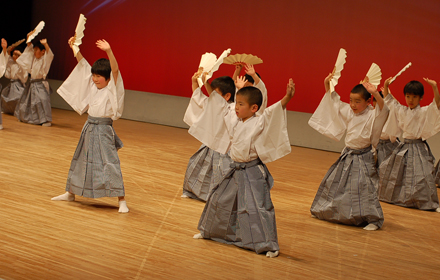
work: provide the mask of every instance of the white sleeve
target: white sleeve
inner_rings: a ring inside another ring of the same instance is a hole
[[[124,103],[125,91],[122,78],[120,71],[118,71],[118,75],[117,80],[115,85],[112,73],[110,76],[110,80],[107,86],[107,87],[111,94],[110,93],[109,97],[112,107],[113,114],[112,119],[115,120],[119,119],[122,115],[124,107]]]
[[[217,93],[214,90],[209,97],[204,107],[205,107],[200,117],[190,128],[188,132],[194,137],[210,148],[222,154],[226,154],[229,148],[231,141],[228,128],[226,121],[233,118],[230,117],[231,112],[229,108],[229,104]]]
[[[378,105],[374,110],[375,114],[375,118],[373,122],[372,131],[370,136],[370,140],[373,147],[377,147],[383,128],[386,122],[389,115],[389,111],[390,111],[386,104],[384,102],[384,106],[381,110]]]
[[[265,164],[276,160],[283,157],[291,152],[291,148],[287,130],[287,124],[286,109],[282,109],[281,100],[266,109],[263,114],[259,117],[258,126],[261,127],[261,134],[258,135],[255,140],[255,147],[259,157]]]
[[[428,105],[425,114],[426,114],[425,118],[425,122],[422,125],[422,129],[421,136],[423,140],[425,140],[433,136],[439,132],[440,130],[440,111],[436,104],[435,99],[434,99],[432,103]]]
[[[34,58],[34,55],[33,46],[31,43],[24,51],[16,61],[18,65],[22,68],[25,73],[30,73],[31,71],[32,62]]]
[[[59,88],[57,91],[60,96],[80,115],[87,111],[89,104],[89,95],[91,90],[93,86],[93,82],[91,78],[91,67],[85,59],[83,58],[77,65],[69,76]]]
[[[46,77],[50,69],[51,64],[54,58],[54,55],[51,48],[50,47],[48,51],[47,49],[43,57],[43,66],[41,70],[39,70],[43,72],[43,78],[46,79]]]
[[[0,55],[0,77],[2,77],[4,75],[6,68],[9,56],[6,51],[6,53],[3,52],[5,51],[2,51]]]
[[[263,114],[267,106],[267,102],[268,98],[266,86],[265,86],[264,82],[260,79],[259,83],[254,85],[257,88],[261,91],[263,98],[262,104],[258,111],[257,111],[256,115],[258,116]]]
[[[326,92],[318,107],[310,119],[308,123],[309,125],[320,133],[328,137],[337,141],[341,139],[345,132],[347,125],[349,113],[351,109],[349,104],[345,103],[340,100],[340,96],[335,92]]]
[[[406,114],[407,107],[402,105],[396,100],[392,94],[388,94],[384,99],[385,103],[386,104],[390,111],[388,119],[388,123],[386,124],[385,131],[390,137],[390,139],[394,138],[399,137],[402,135],[401,122]]]
[[[203,112],[208,99],[208,97],[204,94],[200,88],[197,88],[193,93],[189,104],[184,116],[184,122],[190,126],[191,126],[199,119]]]

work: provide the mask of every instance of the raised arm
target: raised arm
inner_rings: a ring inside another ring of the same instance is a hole
[[[389,94],[390,94],[389,92],[389,88],[390,82],[392,78],[391,76],[390,78],[389,78],[385,80],[383,89],[382,93],[384,98]]]
[[[115,84],[116,84],[119,71],[118,64],[114,55],[109,44],[106,40],[102,39],[104,40],[98,40],[96,43],[97,47],[106,52],[110,62],[111,69],[113,76]]]
[[[243,67],[243,65],[242,64],[238,64],[236,65],[235,66],[235,70],[232,78],[233,78],[234,81],[238,78],[240,74]]]
[[[4,55],[7,56],[7,42],[3,37],[1,40],[1,44],[3,51]]]
[[[382,97],[380,95],[376,87],[370,83],[368,82],[364,82],[363,85],[367,90],[367,91],[375,97],[377,104],[381,110],[383,109],[384,105],[384,101]]]
[[[294,84],[292,79],[289,79],[289,81],[287,85],[286,94],[282,99],[281,102],[281,104],[284,110],[286,107],[287,103],[291,100],[294,95],[295,91],[295,84]]]
[[[436,81],[428,79],[429,78],[423,78],[426,82],[432,86],[434,94],[435,101],[438,108],[440,108],[440,96],[438,88]]]
[[[68,44],[69,46],[72,50],[75,56],[75,54],[73,48],[73,44],[76,39],[76,37],[74,36],[72,37],[68,40]],[[76,56],[77,61],[80,62],[83,58],[82,54],[79,52],[81,51],[79,51]]]
[[[45,47],[46,51],[46,53],[50,51],[50,48],[47,42],[47,39],[44,39],[40,40],[40,43]]]
[[[325,87],[325,91],[328,92],[330,91],[330,82],[333,77],[333,73],[329,73],[329,75],[325,78],[324,83]]]
[[[27,40],[28,42],[29,37],[36,31],[34,30],[33,30],[27,34],[26,42]],[[30,46],[32,44],[30,40],[27,44],[27,46]]]
[[[250,75],[254,80],[254,85],[255,85],[259,84],[260,80],[259,76],[257,75],[253,65],[250,64],[246,64],[245,66],[245,70],[246,74]]]
[[[237,89],[238,90],[239,90],[244,87],[247,82],[248,82],[246,78],[244,77],[246,76],[240,76],[242,77],[237,77],[234,81],[235,85]]]
[[[191,79],[192,83],[192,90],[193,92],[200,87],[199,86],[197,79],[200,77],[201,74],[199,70],[198,72],[194,73],[194,74]]]

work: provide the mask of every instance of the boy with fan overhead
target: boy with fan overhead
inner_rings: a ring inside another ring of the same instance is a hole
[[[87,62],[78,49],[74,47],[75,37],[71,37],[68,42],[76,57],[78,64],[58,90],[58,92],[75,111],[81,115],[87,111],[89,116],[82,130],[80,139],[71,163],[64,194],[52,198],[52,200],[75,201],[75,195],[92,198],[109,197],[118,197],[119,213],[128,213],[125,197],[125,192],[119,158],[117,152],[124,145],[113,129],[112,123],[121,117],[124,105],[124,88],[122,79],[116,59],[108,42],[104,40],[98,40],[95,46],[107,53],[108,59],[103,58],[99,59],[91,66]]]
[[[14,114],[18,119],[20,121],[26,123],[47,126],[51,126],[52,116],[51,112],[50,91],[49,85],[46,80],[54,55],[46,40],[48,39],[43,39],[33,45],[31,39],[36,31],[34,30],[28,34],[28,45],[23,53],[16,61],[19,66],[24,69],[25,73],[30,73],[30,80],[16,106]]]
[[[364,230],[375,230],[381,227],[384,221],[382,209],[377,196],[377,187],[379,179],[376,169],[372,148],[377,145],[383,127],[387,119],[389,111],[382,98],[379,94],[375,86],[368,82],[356,85],[350,93],[350,104],[342,102],[339,95],[330,89],[338,82],[332,79],[334,75],[340,76],[341,65],[337,65],[336,69],[339,69],[339,73],[331,73],[325,78],[324,83],[326,92],[321,102],[309,121],[309,125],[322,134],[332,139],[339,141],[346,131],[345,147],[337,161],[330,167],[320,185],[310,210],[313,217],[332,222],[358,226],[365,226]],[[375,110],[371,105],[371,93],[377,99],[377,105]]]
[[[379,186],[379,197],[381,201],[405,207],[415,208],[423,210],[433,210],[440,212],[438,195],[433,172],[434,164],[434,157],[426,140],[436,134],[440,131],[440,96],[436,81],[425,78],[424,79],[433,89],[434,95],[434,99],[428,106],[422,107],[419,104],[424,95],[424,89],[423,84],[418,81],[411,81],[405,85],[403,92],[407,106],[403,106],[393,97],[389,91],[389,85],[392,79],[391,77],[384,82],[384,100],[397,120],[397,127],[389,127],[389,134],[396,136],[396,133],[402,131],[404,140],[395,148],[389,158],[380,165],[381,179]]]

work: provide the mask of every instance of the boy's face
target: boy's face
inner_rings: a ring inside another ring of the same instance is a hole
[[[250,106],[246,97],[242,95],[236,95],[235,108],[236,114],[238,118],[242,119],[243,123],[244,122],[255,114],[259,107],[255,104],[251,105]]]
[[[361,94],[355,93],[350,93],[350,106],[354,113],[357,114],[361,113],[362,112],[367,108],[371,101],[371,98],[367,100],[365,100]]]
[[[21,52],[17,50],[15,50],[14,52],[13,50],[12,58],[15,62],[19,57],[21,54]]]
[[[411,109],[413,109],[417,107],[422,99],[419,95],[417,95],[410,93],[405,93],[405,100],[407,104],[407,106]]]
[[[98,74],[92,74],[92,79],[98,89],[100,89],[104,88],[108,85],[109,81],[109,79],[106,80],[105,77],[102,76]]]
[[[34,54],[35,58],[39,59],[40,58],[45,54],[45,50],[40,50],[38,47],[34,47]]]

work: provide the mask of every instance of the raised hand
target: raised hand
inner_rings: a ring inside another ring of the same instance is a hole
[[[367,89],[367,90],[370,94],[377,93],[378,93],[377,88],[372,84],[368,82],[365,82],[361,84]]]
[[[436,87],[437,85],[436,81],[432,80],[431,80],[428,78],[423,78],[425,81],[433,87]]]
[[[286,107],[287,103],[291,100],[294,95],[295,91],[295,84],[294,84],[292,79],[290,78],[288,83],[287,86],[286,90],[286,94],[281,100],[281,104],[284,110]]]
[[[41,44],[46,45],[47,43],[47,39],[41,39],[40,42]]]
[[[390,82],[392,79],[392,77],[389,77],[389,78],[385,80],[384,85],[384,87],[389,87],[390,83]]]
[[[1,47],[4,49],[8,48],[7,47],[7,42],[3,37],[1,40]]]
[[[68,41],[68,44],[70,48],[72,48],[74,43],[76,39],[76,36],[71,37]]]
[[[249,81],[244,77],[246,76],[240,76],[242,77],[237,77],[237,79],[235,81],[236,88],[239,90],[239,89],[243,88],[247,81]]]
[[[333,73],[329,73],[329,75],[325,78],[324,83],[326,91],[326,92],[330,90],[330,81],[331,81],[333,77]]]
[[[106,40],[102,39],[103,40],[99,40],[96,42],[96,46],[102,50],[106,52],[110,50],[111,50],[111,48],[109,44]]]
[[[251,76],[255,75],[256,73],[253,65],[249,64],[246,63],[245,66],[245,70],[246,74],[250,75]]]

